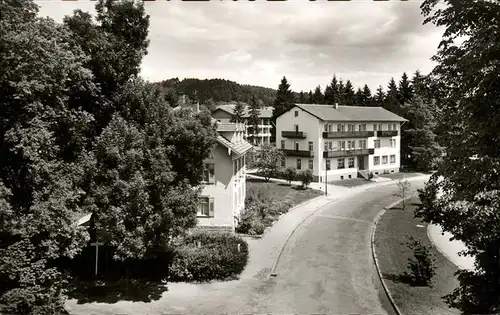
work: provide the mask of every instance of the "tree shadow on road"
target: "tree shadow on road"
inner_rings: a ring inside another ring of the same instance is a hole
[[[98,282],[96,281],[80,282],[73,285],[68,295],[71,298],[76,299],[78,304],[91,303],[91,302],[108,303],[115,303],[119,301],[149,302],[151,301],[161,299],[162,293],[168,291],[168,286],[160,281],[132,280],[119,280],[117,281]]]
[[[413,287],[428,286],[426,285],[415,282],[414,278],[409,274],[409,273],[405,272],[401,274],[383,274],[383,278],[387,280],[389,280],[395,283],[402,283],[407,284]]]

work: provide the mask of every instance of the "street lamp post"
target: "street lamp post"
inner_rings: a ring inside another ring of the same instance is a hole
[[[326,163],[326,159],[325,161],[325,196],[329,195],[327,193],[327,172]]]

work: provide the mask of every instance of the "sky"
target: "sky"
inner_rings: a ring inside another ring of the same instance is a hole
[[[349,78],[355,87],[362,87],[365,83],[374,91],[380,84],[384,89],[392,76],[398,82],[403,72],[407,72],[410,76],[418,69],[426,75],[435,65],[430,59],[436,52],[443,30],[432,25],[423,25],[423,19],[419,7],[421,1],[388,1],[356,0],[341,2],[290,0],[286,2],[244,1],[193,2],[167,1],[145,2],[146,11],[150,16],[150,46],[141,66],[141,75],[147,80],[155,82],[171,78],[222,78],[246,84],[277,88],[284,75],[294,91],[309,91],[320,85],[323,89],[331,80],[334,74],[345,81]],[[49,16],[59,22],[77,8],[95,14],[95,2],[82,0],[65,2],[60,1],[38,0],[39,16]]]

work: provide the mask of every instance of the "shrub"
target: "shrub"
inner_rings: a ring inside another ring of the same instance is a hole
[[[413,283],[417,285],[428,286],[432,284],[432,280],[435,274],[436,267],[436,262],[430,251],[431,246],[426,246],[422,244],[420,240],[416,240],[416,239],[412,237],[408,237],[406,244],[413,253],[413,257],[408,259],[408,267],[412,273],[406,274],[411,278]]]
[[[229,233],[202,231],[197,231],[185,237],[184,244],[176,249],[172,263],[169,267],[169,280],[174,281],[201,281],[220,280],[235,279],[242,272],[248,261],[248,245],[242,238],[236,235]],[[241,248],[238,252],[238,244]]]
[[[293,206],[293,199],[287,199],[277,202],[267,198],[264,202],[257,200],[254,196],[253,198],[248,199],[244,210],[240,214],[238,218],[238,224],[236,228],[236,232],[252,235],[260,235],[264,233],[265,228],[269,226],[282,214],[287,212]]]
[[[312,181],[313,179],[313,174],[311,170],[309,169],[308,169],[301,172],[300,177],[301,183],[302,181],[302,186],[303,188],[307,188]]]
[[[291,186],[291,181],[295,180],[297,176],[297,172],[295,168],[291,167],[287,167],[289,168],[286,168],[283,175],[284,175],[284,177],[289,183]]]

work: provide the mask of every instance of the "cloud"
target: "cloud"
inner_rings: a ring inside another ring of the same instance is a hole
[[[379,85],[386,86],[391,76],[398,80],[403,71],[412,72],[419,69],[423,72],[431,71],[433,64],[429,59],[435,52],[443,31],[431,25],[422,26],[423,18],[420,14],[419,1],[392,1],[382,2],[353,0],[346,2],[309,2],[305,1],[271,2],[169,2],[159,1],[146,3],[146,9],[150,17],[150,43],[149,52],[142,64],[142,75],[153,81],[174,77],[224,78],[246,84],[260,85],[276,88],[282,77],[286,75],[294,90],[309,90],[318,85],[325,86],[331,79],[334,73],[345,80],[350,79],[356,87],[366,83],[373,90]],[[90,12],[95,2],[51,2],[39,1],[42,15],[49,15],[58,20],[78,7]]]

